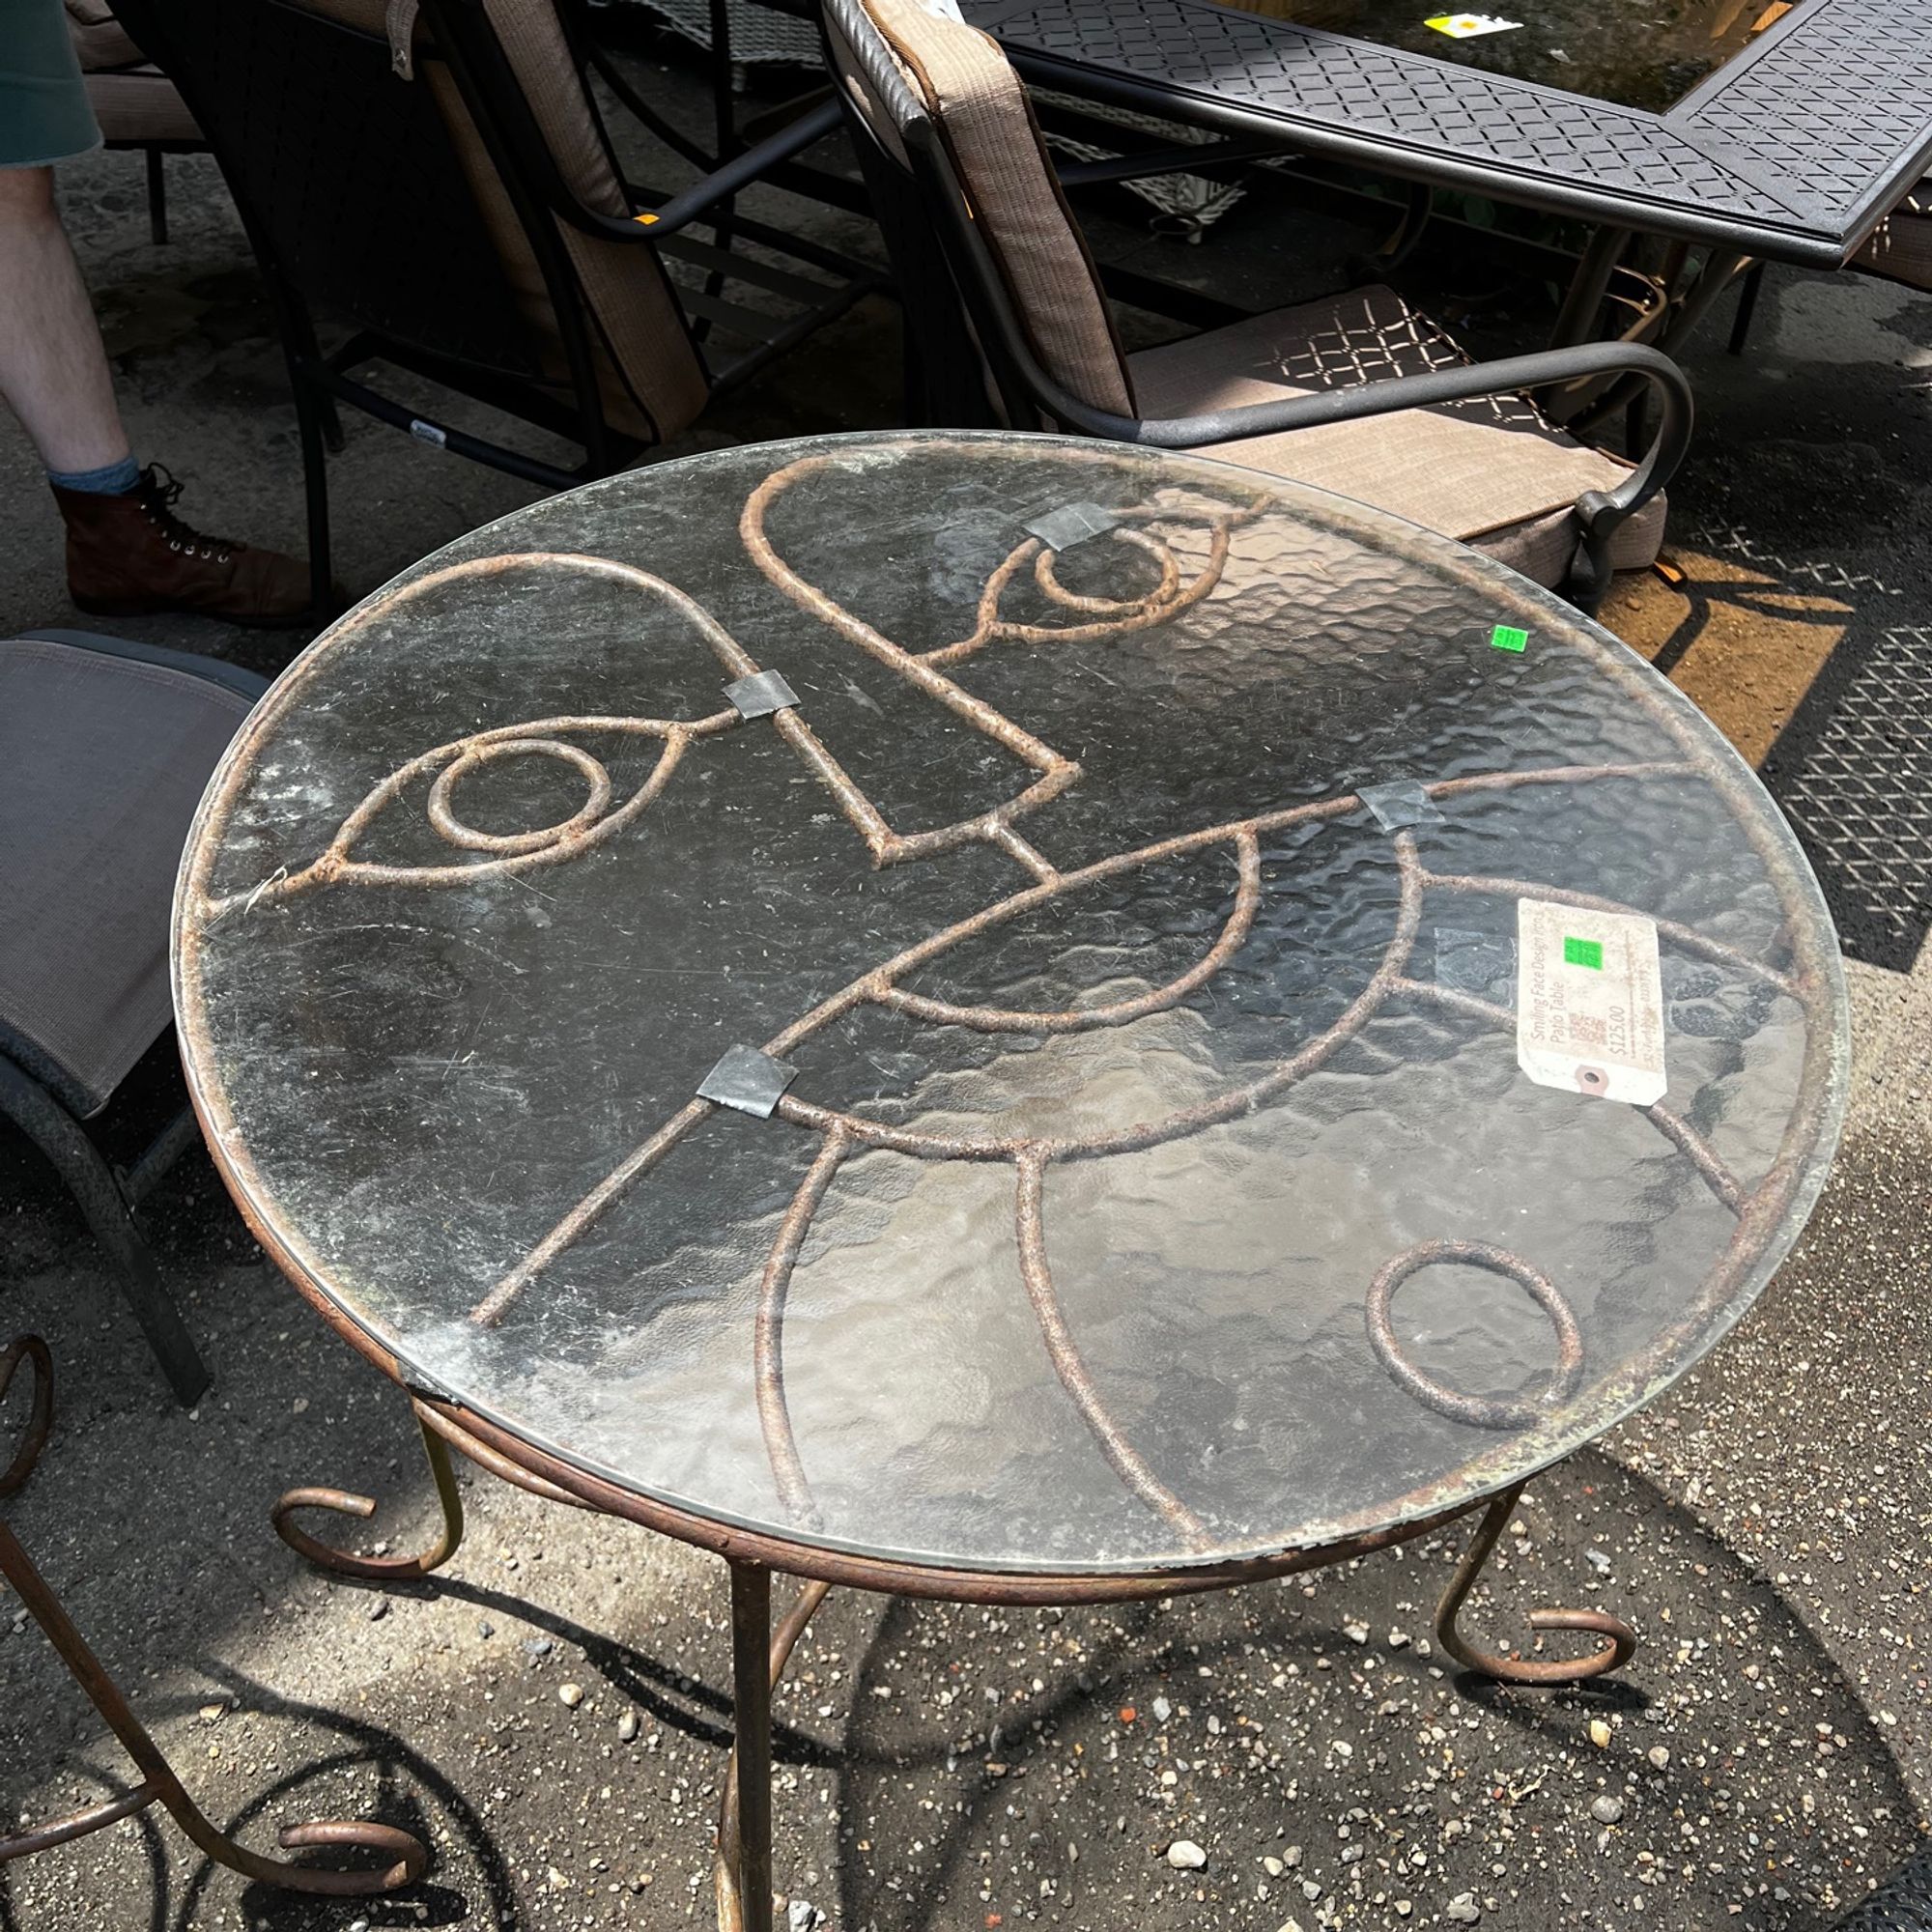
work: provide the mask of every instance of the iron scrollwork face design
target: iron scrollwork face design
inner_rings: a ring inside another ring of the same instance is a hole
[[[769,530],[775,505],[839,460],[815,454],[785,465],[752,490],[738,524],[745,554],[790,606],[1023,767],[1017,790],[949,824],[910,832],[895,825],[813,724],[809,698],[747,716],[733,705],[687,718],[560,715],[485,728],[424,751],[371,786],[318,855],[193,909],[203,926],[313,892],[453,885],[568,864],[629,833],[648,838],[650,810],[716,739],[766,732],[795,758],[880,868],[925,863],[975,845],[1001,855],[1024,875],[1015,889],[874,963],[753,1047],[776,1063],[867,1006],[925,1024],[1035,1039],[1118,1027],[1177,1007],[1210,984],[1250,942],[1266,891],[1264,847],[1282,836],[1369,814],[1373,802],[1354,789],[1222,820],[1065,867],[1054,860],[1051,805],[1081,783],[1081,764],[950,675],[989,651],[1050,649],[1156,630],[1216,597],[1241,594],[1226,579],[1241,534],[1275,499],[1261,487],[1243,500],[1236,472],[1221,470],[1225,499],[1191,490],[1068,526],[1084,562],[1018,523],[954,640],[916,651],[884,634],[789,563]],[[848,1158],[878,1149],[924,1162],[986,1162],[1010,1168],[1017,1271],[1054,1373],[1115,1477],[1188,1548],[1206,1554],[1222,1547],[1206,1515],[1162,1477],[1105,1403],[1056,1293],[1047,1229],[1045,1178],[1055,1165],[1107,1160],[1179,1141],[1276,1105],[1394,1004],[1508,1031],[1516,1022],[1507,1008],[1412,970],[1427,900],[1540,897],[1606,913],[1645,913],[1672,950],[1799,1003],[1819,1026],[1831,990],[1808,952],[1775,965],[1644,908],[1531,880],[1432,869],[1416,835],[1462,801],[1532,790],[1689,780],[1723,786],[1710,752],[1663,706],[1656,712],[1680,757],[1469,772],[1415,783],[1407,811],[1382,819],[1395,911],[1382,956],[1330,1023],[1251,1076],[1152,1117],[1066,1133],[941,1132],[814,1099],[809,1073],[777,1096],[770,1121],[817,1139],[811,1161],[783,1213],[763,1266],[749,1342],[759,1423],[779,1501],[801,1531],[823,1527],[785,1396],[786,1296],[813,1220]],[[1582,1332],[1560,1283],[1502,1245],[1432,1236],[1395,1255],[1362,1287],[1365,1341],[1390,1379],[1424,1408],[1484,1433],[1520,1432],[1555,1417],[1592,1377]],[[1151,867],[1185,859],[1223,866],[1228,907],[1216,932],[1184,971],[1128,997],[1053,1010],[965,1004],[919,990],[920,972],[956,948]],[[1393,1310],[1405,1282],[1435,1264],[1477,1269],[1518,1289],[1548,1318],[1557,1362],[1543,1387],[1503,1400],[1460,1391],[1417,1367],[1398,1334]],[[493,556],[416,578],[363,608],[365,624],[458,581],[500,582],[527,572],[584,573],[665,607],[715,656],[723,684],[765,677],[768,669],[695,598],[658,575],[600,556],[546,552]],[[545,1273],[717,1110],[696,1094],[613,1163],[474,1303],[469,1321],[489,1330],[542,1293]],[[511,832],[483,832],[464,817],[464,787],[491,765],[528,758],[562,765],[582,781],[582,803],[553,823]],[[1684,1114],[1660,1101],[1639,1111],[1740,1225],[1781,1213],[1796,1180],[1787,1161],[1747,1186]],[[397,866],[357,855],[365,833],[414,793],[449,861]],[[595,746],[615,737],[657,745],[655,763],[623,795]],[[1137,594],[1116,598],[1080,588],[1105,555],[1133,562]],[[1074,474],[1098,459],[1073,445],[1046,445]]]

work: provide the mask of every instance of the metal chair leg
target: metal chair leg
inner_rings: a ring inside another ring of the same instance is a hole
[[[160,148],[150,146],[145,151],[147,198],[152,241],[156,246],[166,245],[168,239],[164,156]]]
[[[123,1292],[180,1404],[192,1407],[213,1379],[175,1306],[161,1283],[149,1245],[132,1218],[132,1208],[114,1173],[81,1126],[44,1087],[4,1057],[0,1057],[0,1114],[14,1121],[50,1162],[86,1217],[94,1236],[118,1264]]]
[[[388,1581],[412,1580],[427,1576],[450,1560],[461,1544],[464,1527],[464,1512],[447,1444],[418,1416],[418,1428],[441,1509],[442,1522],[436,1540],[419,1555],[364,1557],[337,1550],[316,1539],[291,1520],[294,1511],[306,1508],[323,1508],[366,1520],[376,1512],[376,1500],[356,1493],[317,1487],[295,1488],[282,1495],[271,1510],[271,1522],[282,1541],[317,1566],[338,1574]]]
[[[325,405],[319,391],[306,377],[299,360],[292,355],[291,360],[303,467],[310,583],[311,611],[319,616],[329,611],[333,596],[326,443],[328,436],[325,409],[332,414],[332,404]]]
[[[203,1814],[8,1525],[0,1520],[0,1571],[140,1773],[135,1788],[104,1803],[0,1840],[0,1864],[80,1837],[159,1803],[205,1856],[258,1882],[312,1893],[349,1897],[385,1891],[412,1883],[428,1869],[428,1852],[414,1836],[399,1829],[364,1821],[322,1821],[286,1828],[279,1835],[283,1848],[338,1847],[373,1852],[385,1862],[374,1868],[335,1870],[292,1864],[249,1851],[222,1833]],[[23,1337],[0,1352],[0,1398],[23,1360],[34,1370],[35,1395],[26,1435],[0,1481],[0,1497],[23,1486],[46,1439],[51,1424],[51,1363],[45,1345],[37,1337]]]
[[[1627,1623],[1607,1613],[1574,1609],[1535,1609],[1528,1615],[1532,1631],[1583,1631],[1607,1637],[1610,1641],[1579,1660],[1525,1660],[1484,1652],[1471,1646],[1457,1628],[1458,1615],[1526,1486],[1520,1483],[1492,1499],[1437,1608],[1435,1636],[1442,1649],[1463,1667],[1502,1682],[1548,1686],[1578,1683],[1620,1668],[1635,1653],[1638,1638]]]

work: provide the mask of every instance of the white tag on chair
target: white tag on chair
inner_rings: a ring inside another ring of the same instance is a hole
[[[964,18],[955,0],[919,0],[919,5],[932,16],[948,19],[964,24]]]

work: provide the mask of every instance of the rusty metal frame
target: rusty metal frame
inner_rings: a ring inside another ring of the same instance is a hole
[[[400,1829],[365,1821],[328,1820],[286,1827],[278,1836],[284,1850],[345,1849],[374,1853],[386,1862],[372,1868],[332,1869],[286,1862],[250,1851],[217,1829],[202,1812],[6,1521],[0,1519],[0,1571],[136,1768],[139,1782],[114,1798],[0,1840],[0,1864],[62,1845],[159,1804],[204,1856],[261,1884],[329,1896],[364,1896],[411,1885],[427,1871],[430,1855],[418,1839]],[[0,1404],[23,1362],[32,1372],[31,1410],[17,1449],[0,1480],[0,1500],[23,1489],[50,1434],[52,1423],[52,1363],[45,1342],[29,1334],[0,1350]]]
[[[747,1918],[744,1901],[772,1891],[771,1699],[797,1644],[834,1585],[827,1577],[801,1577],[793,1605],[774,1630],[771,1620],[772,1578],[783,1574],[789,1546],[758,1536],[720,1545],[702,1534],[709,1525],[693,1518],[691,1533],[668,1532],[724,1556],[730,1574],[734,1739],[722,1793],[713,1865],[718,1932],[765,1932],[764,1925]],[[636,1512],[632,1492],[592,1479],[451,1405],[415,1394],[413,1407],[441,1508],[441,1523],[432,1542],[418,1554],[371,1556],[325,1546],[293,1520],[295,1510],[318,1507],[367,1520],[378,1506],[369,1496],[307,1487],[286,1492],[270,1514],[278,1536],[310,1561],[337,1574],[383,1581],[418,1579],[447,1565],[461,1546],[465,1518],[448,1453],[453,1446],[490,1474],[547,1500],[664,1529]],[[1427,1536],[1485,1507],[1480,1500],[1321,1548],[1289,1553],[1273,1561],[1081,1579],[1087,1587],[1073,1595],[1065,1577],[944,1571],[867,1560],[840,1580],[875,1593],[1009,1606],[1129,1602],[1211,1591],[1331,1566]],[[1520,1482],[1491,1501],[1435,1613],[1438,1642],[1460,1665],[1495,1680],[1548,1688],[1581,1682],[1622,1667],[1639,1646],[1636,1633],[1623,1619],[1600,1610],[1539,1607],[1527,1613],[1532,1633],[1570,1631],[1604,1635],[1608,1641],[1578,1660],[1480,1651],[1460,1634],[1459,1614],[1527,1484]]]

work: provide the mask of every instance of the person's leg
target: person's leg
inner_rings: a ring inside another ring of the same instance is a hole
[[[135,483],[129,444],[113,394],[111,376],[92,305],[54,204],[51,167],[0,168],[0,396],[15,415],[55,481],[72,487],[93,472],[121,473],[122,491]]]
[[[68,587],[77,607],[92,613],[125,616],[182,610],[245,623],[301,622],[309,603],[307,572],[290,556],[200,533],[172,513],[181,487],[159,471],[137,468],[115,400],[110,372],[92,303],[57,213],[49,165],[0,166],[0,396],[37,448],[66,526]],[[0,49],[0,111],[5,105],[4,49]]]

